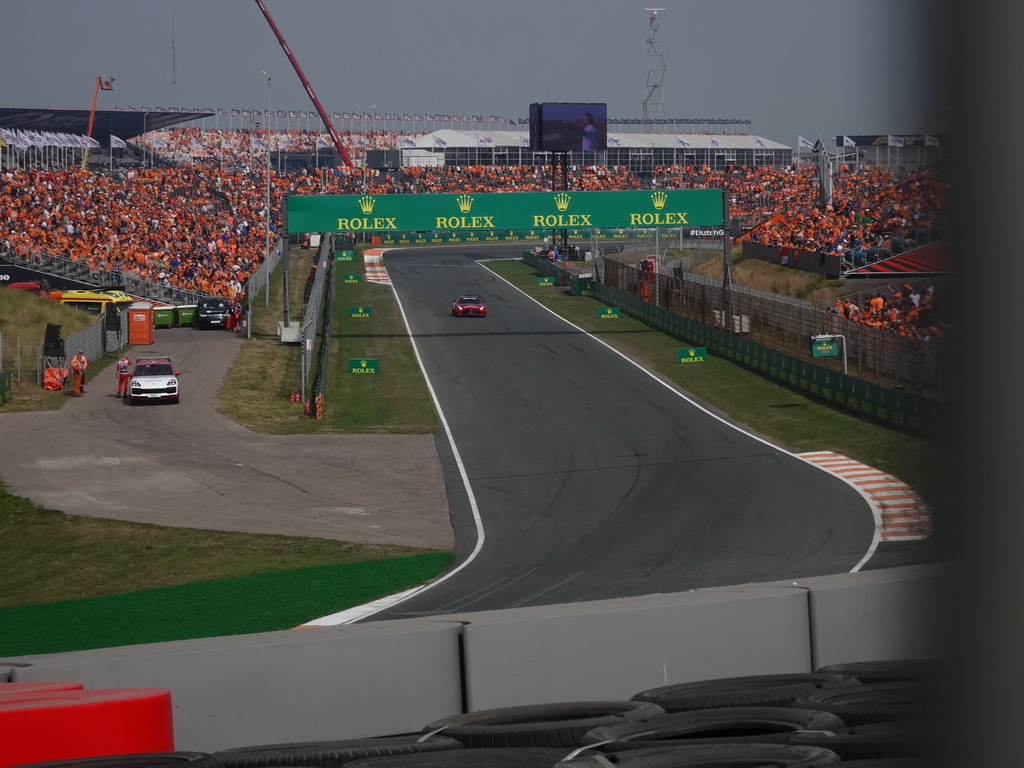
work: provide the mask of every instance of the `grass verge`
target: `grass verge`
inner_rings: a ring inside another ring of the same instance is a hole
[[[309,620],[368,602],[434,579],[454,564],[454,554],[406,547],[368,545],[319,539],[175,528],[66,515],[13,495],[0,483],[0,540],[5,541],[0,571],[0,655],[48,653],[170,640],[288,629]]]

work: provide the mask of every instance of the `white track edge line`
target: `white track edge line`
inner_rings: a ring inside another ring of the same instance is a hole
[[[473,491],[460,453],[455,442],[452,432],[427,372],[396,288],[390,280],[389,286],[394,295],[418,364],[448,441],[468,498],[473,517],[477,535],[477,540],[473,550],[463,562],[440,578],[427,584],[392,597],[397,599],[384,598],[364,606],[367,610],[363,612],[356,607],[340,613],[352,616],[340,623],[347,624],[373,615],[383,610],[394,606],[449,579],[473,562],[481,551],[485,538],[485,534],[476,499]],[[319,621],[325,621],[331,617],[324,617],[320,619],[315,619],[303,626],[317,626]]]
[[[879,508],[873,498],[855,485],[839,475],[819,466],[815,462],[800,455],[789,451],[741,428],[709,410],[685,395],[675,387],[654,374],[606,342],[568,320],[541,303],[484,264],[484,260],[477,260],[479,264],[501,280],[539,306],[572,327],[593,339],[624,359],[674,394],[725,425],[763,444],[801,461],[842,481],[860,495],[867,505],[872,514],[874,525],[872,540],[863,557],[849,572],[854,573],[859,572],[869,561],[874,554],[881,540],[882,519]]]

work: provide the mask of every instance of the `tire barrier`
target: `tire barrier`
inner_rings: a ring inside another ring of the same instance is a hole
[[[830,713],[786,707],[725,707],[672,713],[639,720],[599,727],[584,734],[582,740],[585,745],[592,745],[604,752],[610,752],[692,744],[701,745],[717,743],[789,743],[793,734],[799,731],[835,731],[844,729],[845,725],[839,717]],[[827,746],[815,743],[804,746]]]
[[[819,673],[849,675],[864,683],[890,682],[935,679],[938,673],[937,664],[934,660],[922,659],[907,659],[903,660],[889,660],[867,661],[827,665],[815,670]]]
[[[609,768],[608,763],[621,768],[819,768],[840,764],[841,760],[837,754],[823,748],[768,744],[718,744],[714,745],[697,745],[637,750],[617,753],[583,756],[560,763],[558,768]]]
[[[936,691],[930,681],[915,680],[886,683],[871,683],[845,688],[822,689],[801,695],[791,703],[795,707],[832,712],[840,717],[848,728],[865,724],[907,719],[922,719],[935,713]]]
[[[793,745],[814,746],[828,749],[836,753],[845,761],[888,758],[910,758],[924,756],[937,760],[940,756],[935,745],[939,742],[934,726],[926,721],[904,720],[869,724],[830,731],[811,731],[793,734],[789,742]]]
[[[647,702],[631,701],[596,701],[584,702],[543,704],[493,709],[457,715],[436,721],[425,727],[424,732],[440,732],[470,748],[527,747],[572,747],[581,745],[583,735],[594,728],[665,713],[661,707]]]
[[[244,747],[219,751],[214,754],[225,768],[263,768],[271,765],[277,768],[336,768],[353,760],[460,749],[463,745],[454,739],[439,735],[426,736],[419,734],[368,739],[297,743]]]
[[[723,707],[770,707],[789,706],[800,697],[813,692],[838,688],[843,689],[862,685],[859,681],[849,675],[804,673],[733,677],[664,686],[644,691],[633,696],[633,700],[653,702],[669,712],[676,712]],[[820,709],[813,706],[807,706],[803,709]]]

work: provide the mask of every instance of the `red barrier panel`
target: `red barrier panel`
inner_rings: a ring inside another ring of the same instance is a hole
[[[13,693],[0,696],[0,733],[5,734],[0,752],[0,767],[43,761],[103,755],[174,751],[171,693],[167,690],[152,688],[125,689],[75,690]]]

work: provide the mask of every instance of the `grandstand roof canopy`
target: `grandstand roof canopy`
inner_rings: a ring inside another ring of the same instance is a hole
[[[627,133],[608,132],[608,148],[652,148],[671,149],[688,147],[698,149],[720,148],[725,149],[755,149],[788,150],[792,147],[754,135],[741,134]],[[440,129],[413,139],[413,144],[404,146],[429,149],[436,149],[435,137],[441,140],[447,148],[458,148],[484,146],[505,147],[523,147],[522,142],[527,133],[515,131],[466,131],[447,129]],[[687,144],[679,144],[680,138]]]
[[[124,140],[139,136],[148,131],[161,129],[198,119],[215,115],[216,111],[124,109],[104,110],[97,109],[95,113],[93,132],[94,137],[106,146],[110,133]],[[0,107],[0,128],[86,135],[88,131],[90,109],[63,109]]]

